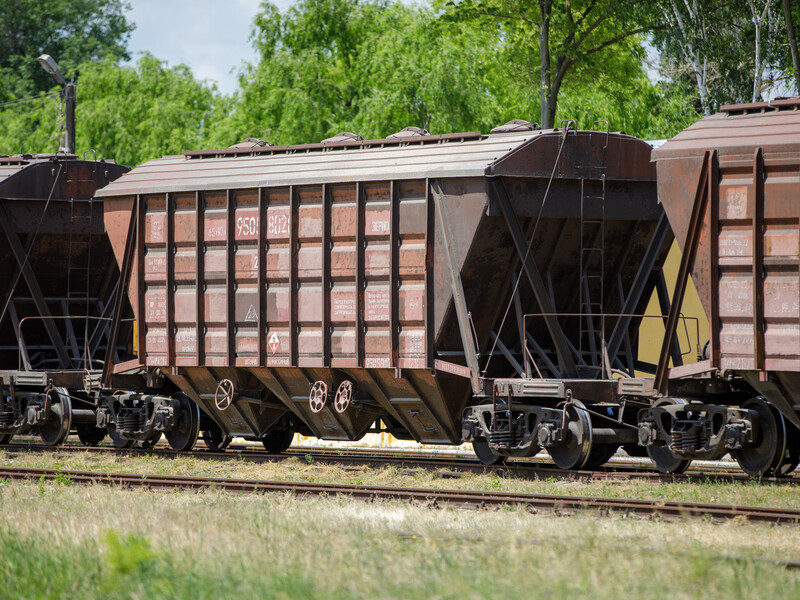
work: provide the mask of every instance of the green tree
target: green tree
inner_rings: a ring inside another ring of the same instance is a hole
[[[35,59],[45,52],[55,58],[65,76],[70,79],[80,63],[108,58],[128,59],[127,42],[134,25],[128,22],[123,13],[131,7],[121,0],[2,0],[0,6],[0,103],[53,89],[53,80],[39,65]]]
[[[216,146],[229,145],[245,137],[263,137],[276,144],[315,142],[345,130],[367,137],[382,137],[411,124],[435,132],[487,130],[512,118],[535,120],[540,110],[540,97],[536,84],[540,66],[537,53],[510,36],[502,23],[470,19],[454,19],[429,7],[409,6],[401,2],[345,0],[303,0],[283,13],[269,3],[264,3],[254,25],[253,37],[260,59],[242,73],[233,111],[211,131]],[[640,37],[630,36],[618,42],[613,52],[593,53],[581,59],[581,68],[573,69],[560,88],[567,110],[558,110],[560,118],[578,118],[581,126],[590,126],[595,119],[610,119],[613,128],[658,137],[671,134],[695,118],[690,103],[677,100],[682,95],[672,92],[667,102],[659,87],[649,82],[643,68],[644,54]]]
[[[540,66],[538,55],[509,35],[502,24],[449,18],[426,6],[410,6],[396,0],[303,0],[284,13],[265,2],[254,24],[253,39],[260,59],[240,73],[240,89],[231,99],[217,93],[214,87],[197,80],[186,66],[170,67],[148,54],[134,66],[121,67],[111,58],[81,63],[77,105],[78,153],[94,148],[100,156],[133,166],[153,157],[203,147],[226,147],[247,137],[263,137],[276,144],[315,142],[343,131],[353,131],[367,138],[385,136],[411,124],[438,133],[475,130],[486,131],[512,118],[533,119],[540,110],[540,93],[534,84]],[[630,36],[616,44],[613,52],[599,52],[585,57],[562,83],[556,119],[576,119],[579,127],[590,128],[595,120],[608,119],[611,128],[652,139],[674,134],[697,118],[684,87],[652,84],[643,69],[644,53],[639,36]],[[53,152],[58,146],[60,103],[56,97],[41,97],[34,103],[0,107],[0,152]]]
[[[398,2],[379,14],[376,27],[366,33],[354,74],[360,84],[358,110],[351,120],[354,128],[368,137],[384,136],[408,126],[415,126],[434,132],[477,130],[485,131],[503,121],[508,109],[518,118],[519,102],[502,96],[507,80],[505,69],[500,68],[500,45],[489,40],[483,40],[473,26],[468,24],[450,24],[437,18],[429,8],[409,8]]]
[[[520,54],[526,55],[529,68],[523,73],[529,77],[527,83],[538,90],[540,98],[540,117],[543,128],[554,127],[560,91],[569,77],[579,75],[583,72],[596,72],[605,68],[607,61],[613,62],[615,52],[628,52],[638,36],[661,26],[658,13],[648,9],[649,3],[626,0],[538,0],[534,1],[500,0],[441,0],[438,4],[446,9],[450,18],[479,22],[488,34],[493,30]]]
[[[76,122],[77,154],[95,149],[98,158],[108,158],[133,167],[146,160],[170,153],[178,153],[207,145],[208,131],[227,109],[226,99],[218,94],[215,87],[195,79],[186,65],[171,67],[149,54],[144,54],[134,66],[118,66],[113,59],[80,64],[81,78],[77,87]],[[45,98],[38,102],[0,108],[0,152],[15,153],[54,153],[58,146],[61,103],[57,98]]]
[[[264,3],[254,25],[253,38],[261,60],[242,74],[234,114],[217,132],[221,143],[230,143],[242,137],[257,135],[275,143],[314,142],[348,129],[367,137],[382,136],[409,125],[442,131],[475,127],[487,109],[486,74],[495,48],[485,45],[475,32],[445,32],[429,8],[407,6],[400,2],[344,0],[303,0],[282,14],[270,3]]]
[[[795,91],[800,95],[800,51],[798,48],[798,36],[795,28],[797,23],[800,23],[800,7],[796,3],[792,7],[792,0],[782,0],[783,15],[784,19],[787,40],[786,40],[783,63],[787,65],[787,70],[793,77],[795,85]]]
[[[111,60],[87,64],[81,67],[82,75],[78,91],[76,121],[79,152],[94,148],[100,158],[111,158],[122,164],[134,166],[146,160],[172,153],[177,153],[205,146],[209,130],[219,118],[219,111],[225,111],[225,101],[216,92],[216,88],[196,79],[186,65],[170,67],[150,54],[144,54],[134,67],[120,67]]]
[[[711,0],[657,0],[658,6],[670,26],[654,33],[653,40],[661,55],[662,68],[676,84],[681,85],[691,82],[703,114],[709,115],[723,104],[758,101],[789,83],[792,70],[791,42],[788,29],[791,19],[787,17],[780,0],[734,0],[727,2],[718,2]]]
[[[98,158],[108,158],[133,167],[146,160],[170,153],[178,153],[208,145],[209,133],[229,109],[229,100],[217,93],[216,88],[196,79],[186,65],[170,67],[150,54],[145,54],[132,66],[120,66],[112,59],[80,64],[81,78],[77,86],[76,123],[77,154],[95,149]],[[62,105],[58,98],[46,97],[37,102],[0,108],[0,153],[53,153],[58,148]]]
[[[377,5],[362,6],[351,2],[335,0],[303,0],[282,15],[273,4],[264,3],[255,20],[253,39],[261,61],[246,70],[240,80],[241,92],[233,128],[238,131],[247,130],[246,136],[252,135],[265,136],[274,143],[319,141],[350,121],[358,109],[358,81],[352,66],[357,60],[359,42],[371,23],[369,13],[376,9]]]
[[[60,126],[63,122],[63,107],[59,95],[39,97],[29,102],[0,106],[0,154],[49,153],[55,153],[59,147],[61,130]]]

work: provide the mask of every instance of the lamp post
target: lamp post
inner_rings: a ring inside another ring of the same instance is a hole
[[[65,103],[66,139],[62,141],[60,150],[70,154],[75,152],[75,84],[66,80],[60,71],[56,62],[50,55],[44,54],[37,59],[44,70],[47,71],[62,88],[62,93]]]

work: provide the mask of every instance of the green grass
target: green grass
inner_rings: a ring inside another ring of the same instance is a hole
[[[240,564],[226,562],[224,566],[206,561],[195,563],[190,555],[174,555],[162,549],[154,549],[148,538],[134,533],[121,534],[109,530],[99,542],[92,542],[79,546],[74,544],[53,548],[42,539],[23,539],[12,531],[6,530],[0,533],[3,555],[0,583],[5,597],[14,598],[212,598],[234,597],[243,593],[249,597],[304,598],[319,597],[311,581],[301,573],[275,573],[267,577],[251,577]]]
[[[800,598],[800,573],[774,561],[800,558],[800,528],[697,521],[673,523],[638,519],[542,516],[521,510],[480,511],[436,510],[404,503],[363,503],[341,498],[300,499],[287,495],[234,495],[211,491],[201,493],[130,491],[94,486],[4,482],[0,488],[0,596],[12,598],[448,598],[671,598]]]

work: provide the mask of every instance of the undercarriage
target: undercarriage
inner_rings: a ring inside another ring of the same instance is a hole
[[[608,460],[621,446],[633,456],[649,456],[658,470],[667,473],[683,473],[693,460],[716,460],[729,453],[735,458],[743,470],[752,476],[782,476],[794,470],[800,461],[800,431],[764,398],[756,396],[747,399],[738,406],[674,397],[654,397],[645,380],[587,381],[537,380],[495,380],[492,398],[464,411],[462,431],[464,442],[472,442],[479,459],[488,464],[495,464],[510,456],[523,457],[532,456],[545,448],[560,469],[594,469]],[[640,389],[638,394],[619,394],[607,401],[589,400],[607,395],[615,387],[619,391]]]

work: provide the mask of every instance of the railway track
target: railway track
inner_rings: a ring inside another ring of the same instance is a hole
[[[162,445],[149,449],[121,449],[110,446],[87,447],[80,445],[66,445],[55,448],[34,444],[10,444],[0,446],[2,450],[13,454],[17,452],[50,452],[56,454],[86,453],[142,456],[153,455],[169,459],[186,456],[201,460],[243,460],[256,463],[277,462],[293,458],[300,458],[310,463],[335,464],[356,468],[361,467],[379,468],[389,466],[447,471],[447,477],[457,477],[464,473],[493,473],[503,476],[534,480],[555,478],[586,481],[631,480],[643,482],[702,482],[712,479],[717,482],[747,482],[753,480],[733,465],[704,465],[684,474],[665,475],[648,469],[649,465],[632,459],[616,458],[610,463],[595,470],[562,470],[541,458],[517,460],[501,466],[486,466],[465,454],[350,448],[343,451],[334,449],[293,447],[283,454],[270,454],[260,450],[230,449],[221,453],[205,450],[177,453]],[[762,483],[789,485],[800,485],[799,477],[761,478]]]
[[[281,481],[135,474],[7,467],[0,467],[0,478],[20,480],[68,481],[72,484],[99,484],[129,488],[202,490],[211,488],[236,493],[290,493],[301,496],[342,495],[363,501],[394,500],[420,502],[433,507],[445,506],[475,509],[509,506],[523,507],[533,512],[546,511],[558,514],[569,514],[579,511],[597,512],[602,515],[627,514],[668,518],[707,518],[722,520],[737,518],[749,521],[779,524],[800,524],[800,510],[760,507],[581,496],[561,496],[523,493],[470,491],[447,489],[413,488]]]

